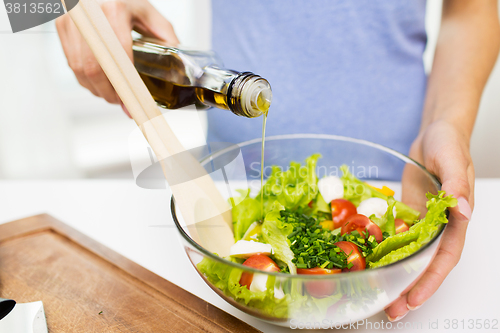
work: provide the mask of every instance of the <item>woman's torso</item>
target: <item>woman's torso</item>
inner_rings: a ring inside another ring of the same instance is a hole
[[[383,144],[405,153],[418,132],[426,84],[422,58],[426,42],[424,21],[425,1],[327,0],[306,1],[292,0],[255,0],[251,1],[213,0],[213,48],[221,56],[227,68],[243,71],[251,71],[268,79],[273,89],[273,100],[269,114],[267,131],[268,135],[296,133],[317,133],[342,135],[365,139]],[[210,110],[209,114],[209,141],[240,142],[261,136],[262,120],[237,117],[228,111]]]

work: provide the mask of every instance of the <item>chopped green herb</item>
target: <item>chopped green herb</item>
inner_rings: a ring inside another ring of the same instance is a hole
[[[347,258],[345,254],[334,244],[339,241],[339,235],[333,235],[330,231],[323,229],[318,220],[312,217],[285,209],[280,212],[280,219],[282,222],[292,224],[294,228],[288,237],[290,244],[290,248],[296,257],[291,261],[299,268],[313,268],[318,267],[331,269],[335,267],[340,269],[348,267]]]
[[[374,248],[378,245],[374,237],[370,235],[367,239],[368,233],[363,232],[363,235],[360,235],[355,231],[350,234],[345,234],[339,237],[339,241],[348,241],[357,245],[361,252],[364,257],[365,257],[372,253]]]

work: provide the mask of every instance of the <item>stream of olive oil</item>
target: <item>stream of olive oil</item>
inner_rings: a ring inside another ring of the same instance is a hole
[[[263,199],[264,195],[264,187],[263,189],[264,181],[264,160],[265,140],[265,132],[268,113],[267,111],[263,116],[262,134],[261,153],[261,205],[261,212],[262,220],[264,220],[264,203]]]

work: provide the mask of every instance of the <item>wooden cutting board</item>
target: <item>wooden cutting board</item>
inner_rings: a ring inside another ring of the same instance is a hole
[[[43,214],[0,225],[0,297],[15,299],[19,303],[43,300],[49,332],[212,332],[260,332],[254,328],[140,266],[48,215]]]

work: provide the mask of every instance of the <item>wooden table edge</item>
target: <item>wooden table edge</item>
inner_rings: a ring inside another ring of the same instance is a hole
[[[7,241],[41,232],[52,231],[60,235],[69,239],[94,254],[120,269],[124,271],[132,277],[147,285],[175,301],[182,300],[182,305],[188,309],[194,312],[224,329],[235,330],[239,332],[260,332],[259,330],[209,303],[172,283],[112,250],[48,214],[44,213],[5,223],[0,225],[0,244]]]

